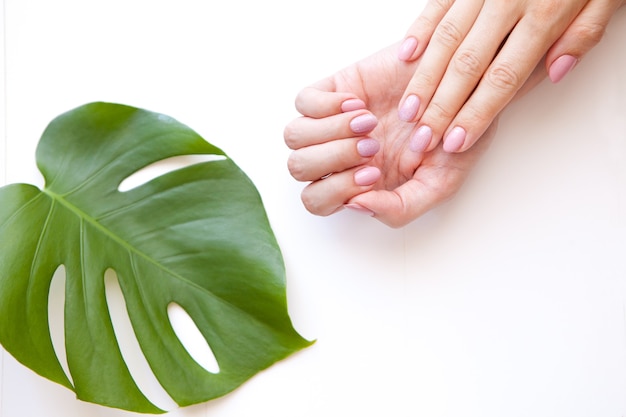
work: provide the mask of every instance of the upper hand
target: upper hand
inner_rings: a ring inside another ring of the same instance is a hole
[[[423,12],[409,30],[397,56],[404,61],[412,61],[421,55],[421,63],[399,102],[399,117],[405,121],[418,122],[412,134],[421,149],[432,150],[443,138],[445,151],[458,152],[467,150],[478,140],[499,113],[514,96],[544,56],[547,71],[553,82],[557,82],[600,40],[613,13],[626,1],[618,0],[430,0]]]

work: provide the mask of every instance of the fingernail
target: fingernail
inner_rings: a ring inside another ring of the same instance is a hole
[[[354,174],[354,180],[357,185],[362,186],[368,186],[374,184],[379,179],[381,174],[379,169],[374,167],[366,167],[359,170]]]
[[[405,61],[409,60],[415,51],[417,47],[418,43],[417,39],[413,37],[407,37],[400,46],[398,53],[398,59]]]
[[[380,149],[380,145],[378,141],[374,139],[370,138],[366,138],[358,141],[357,144],[357,152],[363,157],[370,157],[375,155]]]
[[[553,83],[557,83],[563,79],[574,67],[578,61],[576,57],[569,55],[563,55],[554,61],[551,65],[549,69],[549,78]]]
[[[356,110],[365,109],[366,107],[365,103],[362,100],[358,99],[348,99],[341,104],[341,108],[342,112],[347,112]]]
[[[357,134],[361,134],[364,133],[369,132],[375,128],[378,122],[377,118],[371,114],[364,114],[354,118],[350,123],[350,127],[353,132]]]
[[[414,119],[417,114],[419,108],[420,102],[420,98],[413,94],[408,96],[407,96],[401,105],[398,111],[398,115],[399,119],[403,121],[408,122]]]
[[[415,133],[410,140],[409,145],[409,149],[414,152],[422,152],[427,148],[431,141],[432,137],[432,129],[428,126],[424,125],[419,127]]]
[[[344,208],[351,210],[355,212],[367,215],[371,217],[372,217],[376,214],[374,212],[358,204],[352,203],[353,204],[348,204],[344,205]]]
[[[444,151],[449,152],[456,152],[463,146],[466,136],[466,131],[462,127],[458,127],[453,128],[451,132],[447,136],[444,140],[443,147]]]

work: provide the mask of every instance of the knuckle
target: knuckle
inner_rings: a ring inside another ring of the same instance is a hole
[[[578,39],[588,42],[593,45],[599,43],[605,35],[606,29],[605,25],[599,23],[593,22],[581,22],[576,26],[574,37]]]
[[[516,91],[521,84],[522,78],[514,67],[508,63],[499,63],[490,68],[486,75],[487,80],[491,86],[500,91],[507,92]]]
[[[550,2],[543,2],[547,4],[544,4],[540,7],[536,7],[532,13],[533,21],[536,27],[541,27],[544,23],[549,21],[550,16],[554,16],[554,12],[558,10],[553,9]]]
[[[438,23],[431,17],[427,15],[420,15],[415,22],[414,22],[409,30],[409,34],[416,34],[419,28],[427,28],[434,29]]]
[[[440,11],[448,11],[451,7],[454,2],[454,0],[431,0],[430,2],[432,6],[436,9]]]
[[[471,122],[475,129],[480,128],[483,126],[488,126],[492,122],[495,117],[492,108],[485,108],[479,109],[473,106],[468,106],[463,109],[463,120],[467,120]],[[462,121],[460,124],[463,125]]]
[[[435,33],[437,40],[445,46],[450,47],[456,47],[461,41],[463,36],[461,32],[458,28],[452,21],[446,20],[440,24]]]
[[[441,121],[445,120],[449,120],[453,118],[455,114],[446,107],[440,103],[436,101],[432,101],[428,106],[430,114],[428,115],[434,120]]]
[[[434,75],[434,74],[424,71],[426,72],[418,72],[416,78],[413,80],[411,82],[407,89],[408,90],[417,92],[426,90],[427,92],[432,86],[436,86],[438,83],[438,81]]]
[[[483,66],[475,51],[467,50],[461,52],[455,57],[454,62],[456,68],[459,73],[469,76],[473,78],[479,78],[482,74],[484,70]]]
[[[411,31],[419,31],[419,29],[424,29],[429,30],[431,35],[441,21],[441,16],[444,16],[451,7],[455,0],[429,0],[424,10],[429,12],[423,12],[411,26]]]
[[[553,0],[549,1],[537,1],[533,2],[529,11],[529,16],[525,21],[528,26],[528,30],[534,33],[545,33],[558,38],[570,24],[574,21],[579,11],[572,9],[570,0]]]
[[[532,15],[537,25],[543,26],[549,22],[554,22],[555,16],[557,17],[563,15],[563,10],[566,10],[566,8],[568,1],[564,0],[555,0],[551,1],[541,1],[533,3]]]

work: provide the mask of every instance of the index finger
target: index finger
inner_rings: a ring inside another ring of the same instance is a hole
[[[334,81],[329,77],[299,91],[295,101],[295,105],[298,112],[307,117],[314,118],[324,118],[344,112],[362,109],[366,107],[365,103],[354,94],[345,92],[336,92],[336,87]]]

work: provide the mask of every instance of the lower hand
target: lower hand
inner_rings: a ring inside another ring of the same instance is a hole
[[[412,134],[421,149],[430,150],[443,140],[445,151],[462,153],[473,145],[526,81],[545,55],[546,70],[553,82],[559,82],[602,37],[611,17],[626,1],[616,0],[431,0],[408,32],[397,54],[401,60],[411,61],[421,56],[421,62],[399,103],[399,117],[408,122],[419,122]]]

